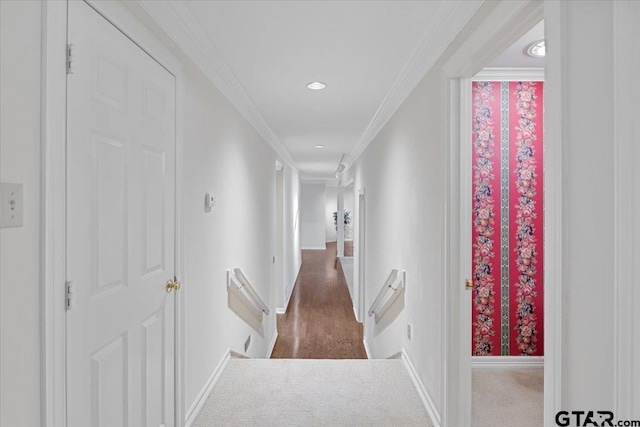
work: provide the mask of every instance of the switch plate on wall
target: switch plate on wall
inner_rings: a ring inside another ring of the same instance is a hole
[[[0,228],[19,227],[23,226],[23,184],[16,184],[0,183]]]
[[[217,199],[215,194],[210,193],[206,193],[205,196],[205,212],[211,212],[213,208],[215,208],[217,203]]]

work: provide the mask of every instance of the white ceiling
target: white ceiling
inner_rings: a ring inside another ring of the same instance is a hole
[[[509,48],[490,63],[487,67],[504,68],[544,68],[545,64],[544,58],[537,58],[529,56],[525,52],[529,45],[544,38],[544,21],[541,21]]]
[[[149,13],[290,164],[298,168],[304,178],[332,178],[343,152],[351,161],[363,150],[480,5],[478,1],[205,1],[165,2],[141,0],[142,5]],[[324,91],[312,91],[306,88],[306,83],[318,80],[329,85]],[[322,151],[313,147],[317,144],[327,145]]]

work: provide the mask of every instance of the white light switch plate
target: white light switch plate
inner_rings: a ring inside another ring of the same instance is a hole
[[[16,184],[0,183],[0,228],[17,227],[23,226],[23,184]]]
[[[205,212],[211,212],[212,209],[216,207],[217,201],[216,194],[206,193],[205,196]]]

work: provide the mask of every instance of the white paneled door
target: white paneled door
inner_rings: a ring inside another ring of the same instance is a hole
[[[175,77],[87,4],[81,1],[69,1],[69,40],[72,47],[71,72],[68,76],[67,145],[67,278],[70,284],[67,317],[67,418],[69,427],[174,426],[174,292],[166,292],[167,280],[174,279],[175,181]]]

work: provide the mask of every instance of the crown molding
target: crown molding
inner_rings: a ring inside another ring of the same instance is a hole
[[[462,77],[471,77],[481,70],[487,63],[509,47],[511,42],[520,38],[531,28],[543,19],[543,2],[534,0],[518,1],[507,1],[503,0],[498,3],[478,26],[447,61],[443,68],[446,75],[453,78]],[[513,22],[520,22],[517,26],[512,25]],[[486,49],[489,44],[492,49]]]
[[[332,179],[324,177],[315,176],[303,176],[299,179],[302,184],[323,184],[329,187],[334,187],[338,186],[338,182],[336,178]]]
[[[297,172],[298,167],[294,159],[270,127],[238,80],[229,66],[206,32],[195,18],[185,3],[172,1],[144,0],[138,0],[139,4],[185,54],[232,104],[287,164]]]
[[[483,1],[456,2],[442,2],[433,19],[436,25],[429,25],[412,54],[409,58],[362,135],[345,160],[351,166],[365,150],[418,84],[435,63],[464,26],[475,13],[481,5]]]
[[[484,68],[470,80],[474,81],[544,81],[544,68]]]

